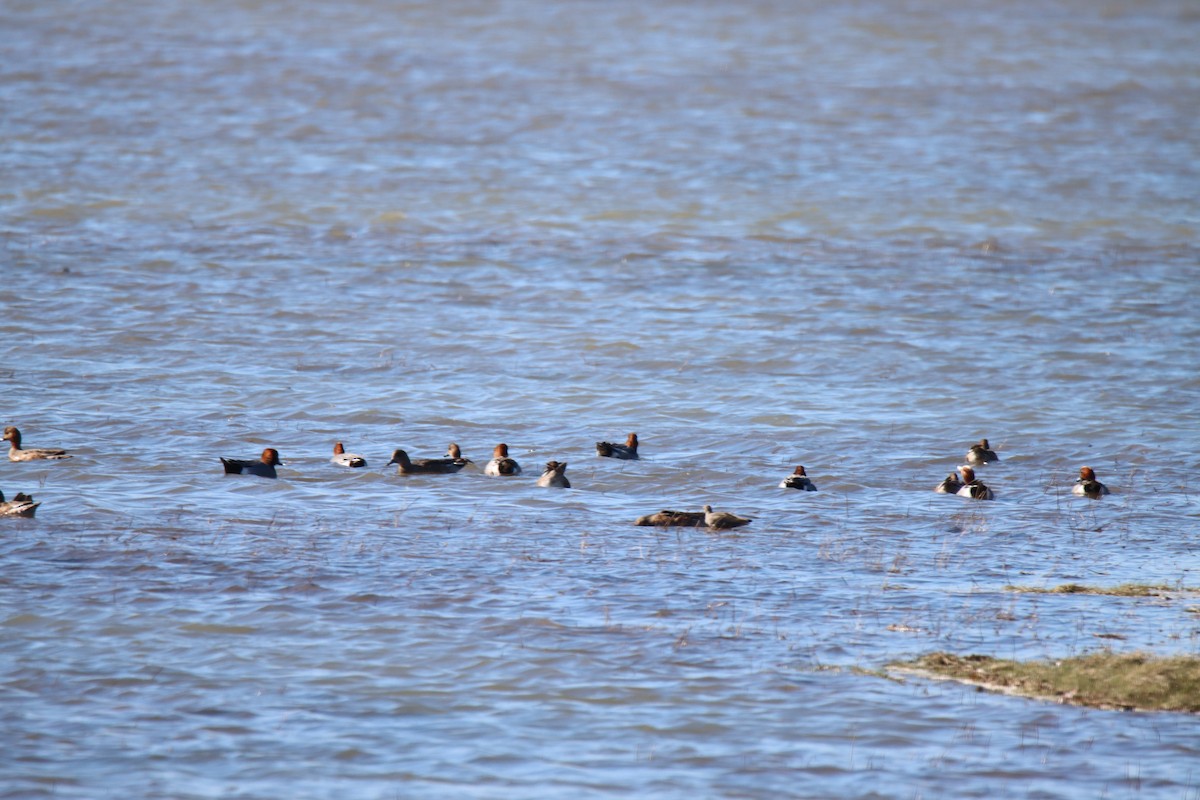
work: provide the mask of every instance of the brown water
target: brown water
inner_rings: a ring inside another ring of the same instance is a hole
[[[626,3],[95,3],[0,3],[0,398],[29,446],[68,446],[76,458],[59,464],[0,464],[0,491],[33,493],[43,504],[35,521],[3,520],[0,552],[0,796],[94,798],[599,797],[1200,798],[1198,727],[1193,717],[1086,710],[860,673],[930,650],[1050,659],[1097,649],[1198,652],[1197,600],[1015,595],[1005,586],[1135,582],[1198,586],[1198,380],[1200,16],[1192,3]],[[394,448],[435,457],[453,440],[481,467],[496,442],[507,441],[526,475],[401,477],[384,465]],[[930,491],[984,435],[1003,458],[980,472],[999,499],[980,505]],[[633,527],[640,514],[707,504],[755,518],[734,534]],[[222,476],[217,456],[250,457],[277,446],[286,464],[276,482]],[[598,460],[592,442],[641,435],[640,462]],[[1083,463],[1115,491],[1098,503],[1068,493]],[[535,487],[542,463],[567,460],[570,492]],[[334,440],[369,458],[368,470],[340,470],[328,462]],[[801,462],[821,491],[801,494],[776,487]]]

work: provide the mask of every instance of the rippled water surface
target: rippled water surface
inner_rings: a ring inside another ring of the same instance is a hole
[[[0,796],[17,798],[872,797],[1200,798],[1200,727],[1192,716],[1091,710],[977,692],[954,684],[882,677],[888,663],[935,650],[1050,659],[1102,649],[1197,654],[1200,599],[1018,594],[1005,587],[1135,582],[1200,587],[1200,510],[1190,476],[1200,469],[1200,263],[1199,14],[1191,2],[658,3],[114,2],[0,2],[0,369],[4,424],[21,427],[27,446],[69,447],[65,463],[0,463],[0,489],[42,501],[36,520],[0,520]],[[930,491],[986,435],[1002,460],[979,471],[998,499],[978,504]],[[639,515],[710,504],[755,520],[735,532],[635,527]],[[439,457],[455,441],[476,464],[458,475],[402,477],[385,465],[393,449]],[[278,481],[222,475],[218,456],[251,458],[270,445],[284,457]],[[506,441],[526,474],[492,480],[478,468]],[[596,458],[593,441],[641,437],[638,462]],[[1096,503],[1069,494],[1084,463],[1114,490]],[[568,461],[569,492],[535,487],[542,463]],[[368,458],[367,470],[343,470],[328,462],[335,440]],[[802,494],[777,485],[802,463],[821,490]]]

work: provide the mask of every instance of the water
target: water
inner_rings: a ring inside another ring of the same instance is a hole
[[[987,694],[953,684],[878,677],[889,662],[936,650],[1048,659],[1101,649],[1197,653],[1197,600],[1012,594],[1005,586],[1138,582],[1199,586],[1196,411],[1200,409],[1195,109],[1200,106],[1199,16],[1189,3],[779,3],[119,3],[95,2],[5,3],[0,38],[3,409],[31,446],[68,446],[76,458],[57,464],[0,464],[0,489],[43,501],[36,521],[6,520],[0,544],[0,783],[5,797],[897,797],[1200,797],[1194,718],[1088,710]],[[480,465],[501,440],[526,467],[522,478],[400,477],[384,466],[393,448],[436,457],[454,440]],[[999,499],[977,506],[930,490],[985,435],[1003,460],[980,471]],[[638,515],[707,504],[755,518],[733,534],[634,527]],[[217,456],[251,457],[276,446],[287,463],[276,482],[222,476]],[[642,461],[598,460],[591,443],[641,435]],[[1099,503],[1068,494],[1083,463],[1115,490]],[[546,460],[568,461],[569,493],[537,489],[533,480]],[[369,458],[368,470],[342,471],[328,463],[334,440]],[[776,486],[799,463],[821,489],[803,495]]]

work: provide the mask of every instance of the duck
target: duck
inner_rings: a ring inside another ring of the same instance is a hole
[[[513,476],[520,475],[522,470],[517,461],[509,457],[507,444],[501,443],[495,446],[492,458],[485,467],[485,474],[491,476]]]
[[[537,479],[537,486],[544,487],[570,488],[571,484],[564,474],[567,466],[567,462],[558,462],[553,460],[546,463],[544,473]]]
[[[9,460],[15,462],[38,460],[60,460],[73,457],[66,450],[46,448],[38,449],[21,449],[22,437],[20,432],[15,426],[9,426],[4,429],[2,440],[10,441],[10,448],[8,456]]]
[[[601,441],[596,443],[597,456],[628,460],[638,459],[638,438],[636,433],[630,433],[625,443],[620,444]]]
[[[970,464],[977,465],[985,464],[995,462],[1000,460],[997,454],[990,448],[988,440],[985,438],[980,440],[977,444],[971,446],[966,455],[966,459]]]
[[[241,460],[224,458],[220,458],[226,474],[245,474],[274,479],[278,477],[274,467],[284,465],[279,458],[278,450],[272,448],[265,448],[259,460]]]
[[[779,488],[789,488],[804,491],[817,491],[817,487],[807,476],[804,467],[799,465],[795,467],[794,473],[784,478],[779,485]]]
[[[464,465],[474,463],[469,459],[463,458],[459,445],[455,443],[450,443],[447,450],[446,457],[458,461],[462,461]]]
[[[1084,466],[1080,468],[1080,476],[1076,481],[1072,490],[1074,494],[1094,499],[1110,494],[1110,490],[1102,483],[1097,480],[1094,470],[1090,467]]]
[[[360,468],[368,466],[365,458],[359,455],[345,453],[342,442],[336,442],[334,446],[331,462],[340,466],[351,468]]]
[[[705,524],[711,529],[730,529],[740,527],[749,524],[753,520],[727,512],[713,512],[711,505],[704,505],[704,514]]]
[[[675,526],[698,527],[705,524],[705,513],[669,510],[662,510],[655,513],[639,517],[634,524],[638,526]]]
[[[0,517],[7,516],[28,517],[33,517],[40,503],[34,502],[32,497],[22,493],[17,493],[12,501],[6,501],[3,492],[0,490]]]
[[[994,492],[975,477],[974,471],[971,467],[963,466],[958,469],[962,477],[962,485],[956,493],[957,496],[980,500],[994,500]]]
[[[963,485],[957,474],[951,473],[933,490],[938,493],[951,494],[957,494]]]
[[[402,449],[395,449],[388,464],[398,464],[397,474],[445,474],[456,473],[469,463],[466,459],[458,458],[435,458],[411,460],[406,451]]]

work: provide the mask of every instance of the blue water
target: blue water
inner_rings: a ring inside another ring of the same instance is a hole
[[[0,32],[0,398],[29,447],[68,447],[75,457],[60,463],[0,463],[0,491],[35,495],[38,517],[0,525],[0,796],[92,798],[599,797],[1200,797],[1193,716],[1099,711],[979,692],[971,687],[886,674],[889,663],[934,651],[1052,659],[1101,649],[1197,654],[1200,621],[1194,592],[1147,598],[1019,594],[1005,587],[1139,582],[1198,588],[1197,411],[1200,407],[1195,109],[1200,106],[1199,18],[1189,3],[842,4],[330,3],[95,3],[7,4]],[[998,499],[985,505],[931,492],[985,435],[1002,458],[979,471]],[[708,505],[754,518],[735,532],[635,527],[639,515]],[[385,465],[393,449],[439,457],[455,441],[476,464],[458,475],[401,477]],[[251,458],[275,446],[285,462],[276,481],[223,475],[217,457]],[[521,478],[487,479],[480,468],[499,441],[525,466]],[[639,462],[597,459],[594,441],[641,438]],[[1096,503],[1069,494],[1085,463],[1114,491]],[[535,487],[542,464],[568,461],[569,492]],[[341,470],[329,462],[335,440],[369,459],[367,470]],[[802,463],[820,491],[777,488]]]

